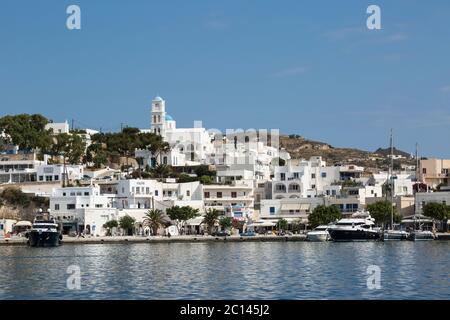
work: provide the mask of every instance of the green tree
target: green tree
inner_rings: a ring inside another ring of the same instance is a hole
[[[288,221],[286,219],[282,218],[283,219],[278,220],[277,225],[277,229],[280,231],[286,230],[288,226]]]
[[[69,142],[65,150],[68,160],[69,164],[78,164],[80,163],[82,158],[85,153],[86,148],[86,144],[83,138],[79,135],[74,134],[69,137]]]
[[[158,164],[156,167],[151,170],[152,174],[154,178],[161,179],[169,177],[172,171],[170,166],[163,164]]]
[[[36,114],[20,114],[18,115],[9,115],[0,118],[0,132],[4,132],[6,135],[6,143],[11,143],[18,146],[21,150],[46,149],[49,147],[50,137],[51,133],[50,130],[45,130],[45,125],[50,121],[42,115]]]
[[[185,231],[186,220],[187,221],[196,217],[199,216],[199,210],[188,206],[178,207],[180,206],[175,206],[167,209],[166,212],[170,219],[177,222],[177,227],[179,230],[181,229]]]
[[[195,169],[194,171],[197,176],[200,177],[204,176],[213,177],[216,175],[216,171],[214,171],[210,170],[208,165],[201,165],[196,168]]]
[[[202,224],[206,224],[208,231],[209,234],[212,234],[216,223],[217,223],[220,215],[220,213],[218,210],[214,209],[209,209],[205,214],[203,219]]]
[[[126,234],[128,235],[132,235],[133,233],[134,226],[135,222],[135,219],[127,215],[125,215],[119,219],[119,225],[121,229],[125,230]]]
[[[31,203],[30,199],[26,194],[22,192],[20,188],[14,187],[6,187],[1,193],[1,198],[3,199],[4,203],[14,207],[18,207],[19,206],[24,208],[28,207]]]
[[[312,213],[309,214],[308,218],[309,224],[310,224],[312,228],[314,228],[320,225],[325,225],[337,220],[341,218],[342,215],[340,211],[336,206],[332,205],[333,206],[328,206],[320,205],[315,208]]]
[[[202,175],[204,176],[201,176],[199,180],[201,184],[209,185],[213,183],[214,182],[212,177],[207,175]]]
[[[442,203],[432,202],[428,202],[430,203],[426,203],[423,207],[423,214],[426,216],[441,222],[441,226],[445,226],[448,219],[450,219],[450,207]]]
[[[219,224],[222,229],[223,230],[227,230],[231,228],[232,226],[232,219],[233,218],[224,216],[219,219]]]
[[[107,236],[111,236],[113,227],[114,228],[117,228],[119,226],[119,222],[118,224],[117,220],[108,220],[103,226],[103,228],[107,229]]]
[[[379,225],[385,226],[390,223],[391,219],[391,208],[393,208],[394,212],[394,222],[401,218],[397,215],[395,206],[389,201],[378,201],[374,203],[367,205],[367,209],[375,220],[375,222]]]
[[[153,235],[157,235],[158,230],[161,226],[165,225],[164,213],[161,210],[157,209],[150,209],[152,210],[148,210],[148,211],[144,218],[144,224],[149,227],[151,228],[152,232]]]

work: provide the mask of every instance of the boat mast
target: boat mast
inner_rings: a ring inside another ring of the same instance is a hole
[[[394,162],[393,161],[393,130],[391,127],[390,144],[391,154],[390,171],[389,177],[390,175],[390,182],[391,202],[391,228],[393,231],[394,227],[393,217],[394,213],[393,206],[394,190],[393,171]]]

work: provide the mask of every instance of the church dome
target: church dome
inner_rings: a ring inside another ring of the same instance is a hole
[[[172,118],[173,117],[168,114],[165,115],[165,120],[168,121],[174,121],[174,119]]]

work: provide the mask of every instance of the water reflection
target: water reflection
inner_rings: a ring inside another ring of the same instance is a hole
[[[450,259],[449,242],[435,242],[417,243],[408,242],[376,243],[184,243],[104,245],[66,245],[55,248],[2,247],[0,253],[0,299],[362,299],[446,299],[450,296],[449,263]],[[366,286],[368,265],[379,265],[382,273],[382,290],[369,290]],[[81,290],[68,290],[66,286],[67,268],[71,265],[79,265],[81,270]]]

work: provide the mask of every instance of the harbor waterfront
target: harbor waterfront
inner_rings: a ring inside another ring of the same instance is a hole
[[[115,244],[138,243],[175,243],[179,242],[183,243],[212,242],[291,242],[308,241],[306,234],[297,234],[295,235],[284,236],[270,235],[256,235],[251,237],[233,236],[229,236],[225,237],[221,236],[206,236],[198,235],[169,237],[163,236],[150,237],[134,236],[118,236],[96,237],[64,237],[61,243],[64,244]],[[0,246],[27,245],[27,239],[25,238],[16,237],[11,239],[0,239]],[[450,233],[435,233],[436,240],[450,240]]]
[[[25,246],[6,246],[0,250],[0,299],[210,299],[419,299],[447,299],[450,295],[450,271],[447,264],[450,259],[450,243],[446,241],[412,242],[399,242],[321,243],[299,242],[250,242],[166,243],[67,245],[51,248],[32,248]],[[380,290],[370,290],[367,285],[367,268],[375,265],[381,269]],[[80,290],[68,290],[67,280],[72,274],[67,269],[74,266],[80,268]]]

